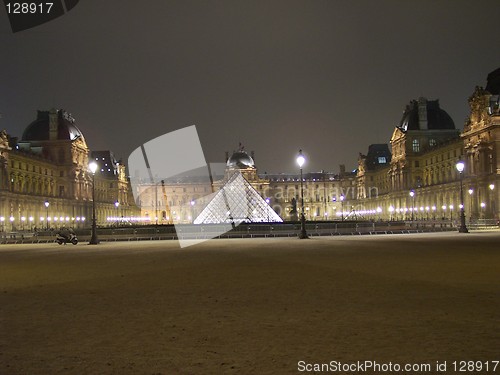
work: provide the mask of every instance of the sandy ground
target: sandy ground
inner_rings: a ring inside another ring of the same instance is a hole
[[[214,240],[181,250],[175,241],[128,243],[103,243],[99,246],[20,245],[0,245],[0,374],[298,374],[298,362],[321,363],[332,361],[349,362],[371,360],[381,363],[430,363],[458,360],[500,360],[500,232],[460,235],[455,233],[314,238],[309,240],[281,239]]]

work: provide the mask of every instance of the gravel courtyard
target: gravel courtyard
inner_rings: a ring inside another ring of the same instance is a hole
[[[97,246],[79,245],[0,245],[0,374],[299,374],[298,363],[352,362],[370,360],[382,363],[434,363],[445,361],[451,362],[463,360],[500,361],[500,232],[466,234],[444,233],[313,238],[309,240],[283,239],[214,240],[180,250],[176,241],[102,243]]]

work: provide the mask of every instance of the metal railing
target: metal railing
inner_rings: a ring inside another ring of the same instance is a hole
[[[288,222],[284,223],[244,223],[232,228],[227,224],[193,225],[159,225],[130,227],[98,228],[97,233],[100,241],[129,241],[178,239],[176,230],[182,231],[183,239],[237,238],[280,237],[296,237],[300,230],[300,222]],[[352,221],[310,222],[306,223],[306,229],[309,236],[363,235],[453,231],[457,230],[458,222],[450,220],[423,220],[421,221]],[[36,232],[24,231],[17,232],[0,232],[0,243],[45,243],[54,241],[57,231],[40,231]],[[479,230],[499,228],[498,221],[491,219],[482,219],[467,224],[470,230]],[[76,229],[76,234],[80,242],[90,241],[91,229]]]

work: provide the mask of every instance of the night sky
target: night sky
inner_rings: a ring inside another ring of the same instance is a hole
[[[296,172],[295,156],[301,147],[309,158],[304,171],[338,171],[339,163],[354,169],[359,151],[365,153],[370,143],[387,143],[408,102],[421,96],[438,100],[461,130],[468,112],[467,100],[476,85],[486,86],[486,75],[500,66],[500,1],[467,0],[439,1],[336,1],[251,1],[83,0],[63,17],[32,29],[12,34],[4,8],[0,10],[1,69],[0,78],[0,126],[16,137],[35,119],[37,109],[64,108],[73,114],[91,149],[110,149],[124,159],[142,143],[168,132],[193,124],[197,126],[207,162],[223,162],[225,151],[234,151],[242,141],[247,151],[254,150],[259,173]]]

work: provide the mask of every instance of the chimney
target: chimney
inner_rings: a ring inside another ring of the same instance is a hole
[[[229,153],[227,150],[225,153],[225,160],[226,164],[229,159]]]
[[[418,100],[418,108],[419,128],[421,130],[427,130],[428,128],[427,113],[427,102],[426,98],[422,97],[421,96]]]
[[[251,151],[251,157],[254,161],[255,163],[255,160],[254,151]]]
[[[49,113],[49,140],[54,141],[52,140],[57,140],[58,130],[58,111],[54,108],[52,108]]]
[[[345,171],[346,169],[344,164],[340,164],[342,165],[339,165],[340,170],[340,174],[341,176],[345,175]]]

